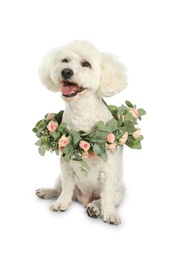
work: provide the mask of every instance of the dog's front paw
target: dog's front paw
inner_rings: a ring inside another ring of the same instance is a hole
[[[70,201],[66,202],[68,201],[64,201],[57,199],[59,200],[57,200],[53,203],[51,204],[50,209],[52,211],[54,211],[63,212],[67,210],[71,203],[71,201],[69,202]]]
[[[121,222],[120,218],[116,212],[104,212],[103,217],[103,221],[108,224],[112,224],[117,225],[121,224]]]
[[[89,216],[93,218],[97,218],[100,214],[100,211],[98,207],[92,203],[89,203],[87,206],[86,210]]]
[[[56,190],[54,189],[46,189],[40,188],[42,189],[37,189],[35,193],[38,197],[43,199],[47,199],[58,196],[58,194]]]

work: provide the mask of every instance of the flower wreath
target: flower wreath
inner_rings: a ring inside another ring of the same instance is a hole
[[[109,120],[106,124],[103,121],[99,121],[95,124],[90,132],[78,131],[70,129],[66,123],[62,123],[63,110],[58,113],[51,113],[47,114],[42,120],[38,121],[33,129],[33,131],[39,139],[35,144],[39,147],[38,150],[40,155],[44,156],[46,151],[55,152],[58,156],[60,150],[65,161],[72,160],[78,161],[82,164],[81,171],[85,174],[87,174],[87,170],[90,170],[89,166],[84,159],[87,158],[94,158],[98,156],[106,162],[108,157],[107,150],[114,152],[116,146],[121,146],[126,145],[131,148],[136,149],[141,149],[141,140],[143,140],[143,136],[141,135],[140,130],[137,126],[138,124],[138,120],[141,120],[142,116],[146,114],[145,110],[141,108],[139,109],[129,101],[125,101],[126,106],[122,105],[119,107],[112,105],[107,105],[103,99],[103,101],[110,111],[112,113],[113,119]]]

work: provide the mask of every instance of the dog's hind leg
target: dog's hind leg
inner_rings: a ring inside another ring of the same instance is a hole
[[[54,197],[58,197],[61,193],[62,189],[61,179],[59,178],[58,178],[55,183],[55,187],[51,189],[44,189],[46,188],[37,189],[35,193],[39,198],[45,199],[49,199]]]
[[[102,199],[98,199],[96,200],[95,200],[89,203],[88,204],[86,208],[86,211],[88,215],[89,216],[93,218],[97,218],[100,214],[101,200]]]

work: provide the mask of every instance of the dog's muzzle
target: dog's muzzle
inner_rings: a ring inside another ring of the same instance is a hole
[[[61,74],[63,79],[64,79],[62,88],[61,89],[62,95],[67,98],[76,96],[76,95],[84,90],[84,88],[75,83],[70,80],[73,75],[74,75],[73,71],[69,68],[66,68],[62,70]]]

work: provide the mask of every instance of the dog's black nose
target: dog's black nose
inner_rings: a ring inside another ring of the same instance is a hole
[[[72,70],[68,68],[64,68],[66,69],[63,69],[61,73],[62,77],[66,80],[70,78],[72,78],[70,77],[74,74]]]

